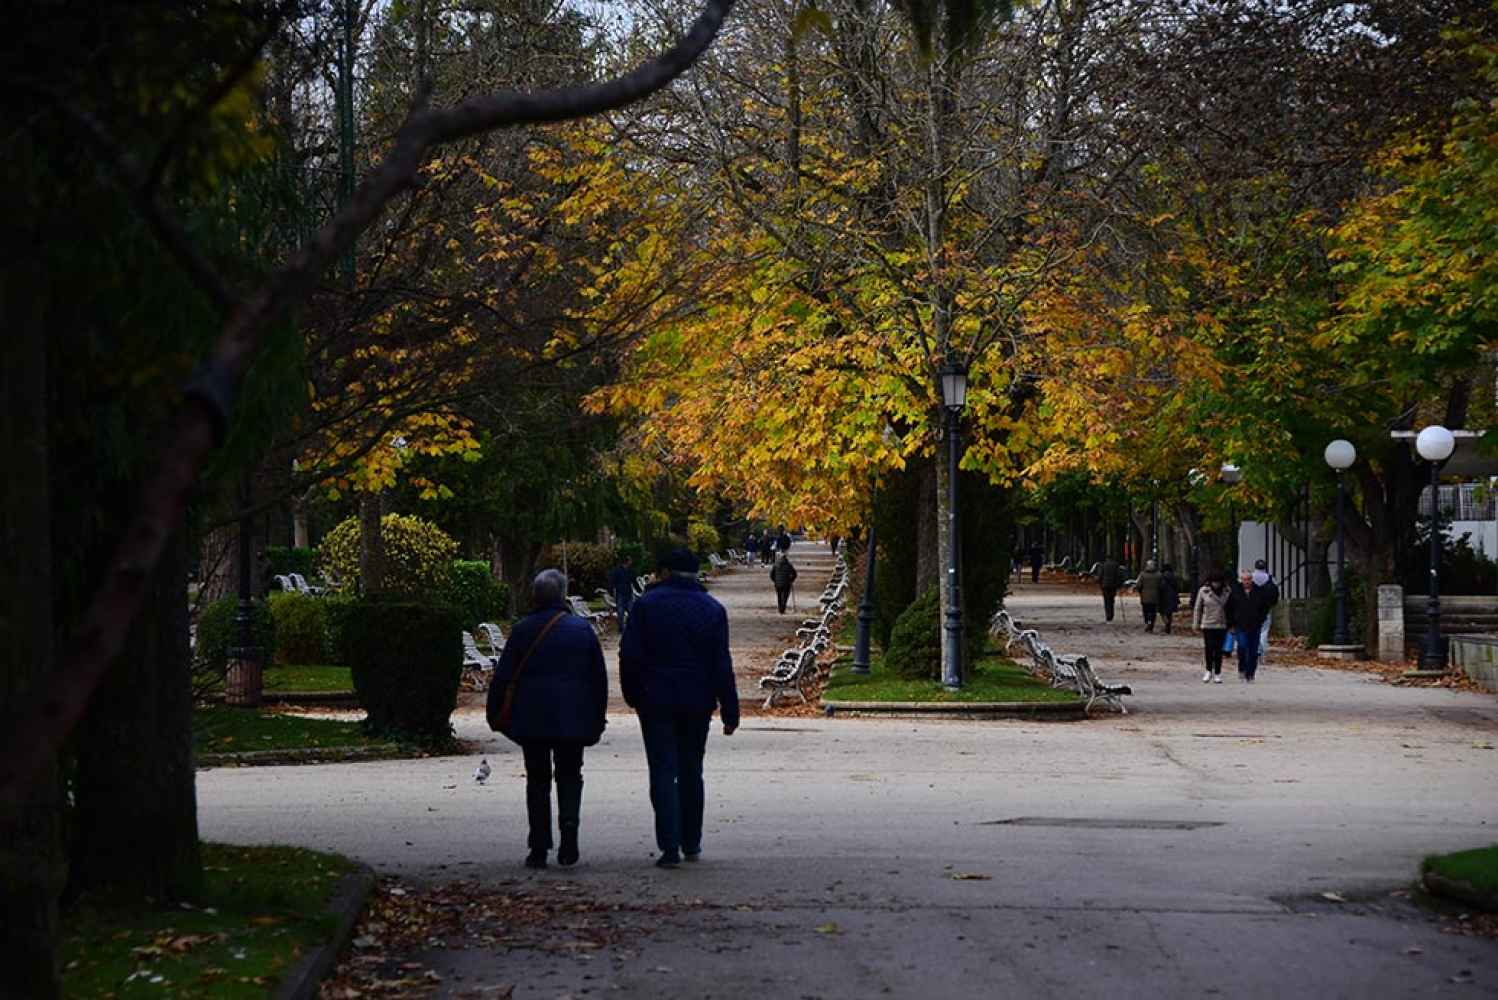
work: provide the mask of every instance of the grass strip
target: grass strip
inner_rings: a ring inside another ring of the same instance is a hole
[[[875,701],[938,703],[999,702],[1036,702],[1059,703],[1079,700],[1074,692],[1055,689],[1029,674],[1011,660],[996,656],[983,659],[974,666],[972,677],[956,692],[947,690],[938,681],[892,677],[883,671],[882,658],[871,665],[871,674],[858,676],[845,669],[836,670],[823,692],[823,699],[829,701]]]
[[[345,666],[325,665],[278,665],[265,668],[263,676],[264,690],[268,692],[286,693],[303,692],[347,692],[353,690],[351,669]]]
[[[302,955],[329,938],[336,920],[325,908],[341,876],[352,870],[352,862],[340,856],[281,846],[248,847],[203,843],[205,878],[201,899],[177,906],[123,905],[85,899],[64,913],[62,947],[64,996],[100,998],[251,998],[262,1000]]]
[[[315,718],[224,706],[201,706],[194,711],[193,728],[194,749],[201,753],[226,753],[286,749],[371,746],[389,741],[365,735],[359,722]]]
[[[1455,882],[1465,882],[1480,894],[1498,901],[1498,844],[1487,847],[1446,854],[1429,856],[1422,862],[1422,873],[1433,873]]]

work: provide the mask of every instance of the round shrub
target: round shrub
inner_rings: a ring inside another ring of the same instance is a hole
[[[505,616],[509,602],[508,586],[493,577],[487,562],[475,560],[454,560],[452,565],[443,599],[458,612],[464,628],[472,628],[480,622],[496,620]]]
[[[227,667],[229,649],[238,643],[237,627],[238,599],[230,594],[206,606],[199,614],[194,652],[196,670],[222,675]],[[253,606],[252,631],[255,644],[262,656],[262,662],[269,662],[276,650],[276,634],[271,612],[264,602],[256,601]]]
[[[356,693],[367,714],[363,727],[372,734],[400,736],[428,741],[444,741],[451,737],[450,717],[456,706],[463,655],[461,639],[462,627],[456,611],[447,605],[376,597],[351,602],[342,619],[343,639]]]
[[[909,679],[939,679],[941,668],[941,642],[940,601],[937,588],[933,586],[915,600],[896,619],[892,629],[890,643],[884,658],[884,667],[894,675]]]
[[[443,592],[459,545],[436,525],[414,516],[387,514],[381,520],[386,560],[385,592],[398,596],[418,597]],[[318,564],[324,577],[330,581],[336,580],[340,592],[358,592],[360,576],[361,530],[358,518],[348,518],[325,537],[319,549]]]
[[[326,661],[327,636],[327,620],[323,599],[300,593],[277,593],[267,595],[267,602],[274,627],[276,662],[287,664],[318,664]]]
[[[693,519],[688,522],[687,529],[687,543],[690,550],[705,560],[709,553],[717,552],[721,547],[721,539],[718,531],[713,525],[701,520]]]
[[[568,542],[566,548],[565,571],[568,578],[569,594],[591,596],[599,588],[607,586],[607,575],[616,563],[617,551],[613,544],[597,543]],[[541,550],[536,563],[536,569],[549,568],[563,569],[564,564],[562,546],[550,545]]]

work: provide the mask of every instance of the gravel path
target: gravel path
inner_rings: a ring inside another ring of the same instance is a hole
[[[616,939],[587,951],[483,946],[437,949],[414,957],[444,977],[438,995],[495,996],[478,988],[514,985],[514,997],[953,997],[985,995],[1090,997],[1498,995],[1498,946],[1448,932],[1404,898],[1421,855],[1498,841],[1498,699],[1445,689],[1390,687],[1365,674],[1273,664],[1253,684],[1201,685],[1196,635],[1143,635],[1135,603],[1127,622],[1104,626],[1096,595],[1048,584],[1020,586],[1009,607],[1060,651],[1088,653],[1103,676],[1135,685],[1129,713],[1069,724],[750,718],[734,738],[710,737],[706,861],[675,871],[654,870],[643,756],[633,717],[615,714],[603,742],[587,754],[582,866],[530,875],[518,867],[525,827],[519,752],[484,729],[479,712],[460,712],[456,725],[496,766],[488,786],[471,782],[472,758],[208,771],[199,776],[203,836],[237,842],[285,841],[347,852],[418,886],[463,877],[483,886],[627,908],[634,923]],[[713,586],[733,615],[735,657],[747,695],[758,655],[777,653],[792,622],[777,615],[763,570],[731,572]],[[810,546],[792,556],[815,563]]]

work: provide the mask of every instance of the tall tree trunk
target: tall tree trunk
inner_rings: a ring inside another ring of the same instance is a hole
[[[6,476],[0,479],[0,547],[11,567],[0,586],[0,726],[9,732],[28,694],[52,671],[52,560],[49,492],[46,340],[41,297],[36,293],[45,283],[37,265],[42,256],[33,245],[22,251],[7,278],[4,300],[12,311],[0,363],[0,434],[8,444],[10,459]],[[0,808],[0,955],[4,955],[3,982],[14,995],[45,1000],[60,996],[56,950],[57,904],[65,876],[61,837],[62,794],[55,760],[47,765],[17,808]],[[22,197],[21,211],[8,217],[24,220],[27,199]],[[10,245],[30,243],[29,233]]]
[[[500,536],[498,540],[498,550],[504,579],[510,589],[511,614],[518,615],[530,607],[530,584],[542,546],[519,537]]]
[[[385,588],[386,563],[382,524],[382,504],[380,494],[366,493],[361,496],[360,507],[360,543],[361,547],[360,574],[363,593],[367,595],[381,593]]]
[[[919,597],[931,587],[938,585],[941,577],[941,551],[938,534],[937,479],[935,463],[928,460],[922,463],[919,483],[916,528],[915,596]]]
[[[134,623],[119,662],[109,671],[80,727],[77,740],[76,829],[71,850],[73,884],[77,890],[165,901],[193,898],[201,888],[202,873],[197,824],[186,588],[187,548],[182,531],[170,541],[151,579],[146,611]]]

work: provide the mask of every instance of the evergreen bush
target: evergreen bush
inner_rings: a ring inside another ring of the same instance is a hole
[[[439,742],[451,737],[450,717],[456,706],[463,657],[458,612],[444,604],[376,597],[352,602],[342,621],[343,639],[356,693],[367,715],[363,725],[370,734]]]
[[[693,552],[698,555],[701,560],[706,561],[708,554],[718,552],[722,546],[720,534],[715,526],[705,521],[697,519],[691,519],[687,525],[687,547]]]
[[[896,619],[892,628],[890,642],[883,661],[884,669],[895,676],[908,679],[924,679],[939,680],[941,667],[941,643],[940,600],[937,588],[932,586],[907,607]]]
[[[471,629],[480,622],[493,621],[505,617],[509,603],[508,587],[493,577],[487,562],[479,560],[454,560],[452,565],[444,595],[445,601],[457,611],[464,628]]]
[[[385,592],[390,595],[417,598],[443,592],[458,548],[457,542],[434,524],[414,516],[387,514],[381,520],[386,561]],[[356,593],[360,586],[361,529],[358,517],[352,517],[343,521],[325,537],[318,551],[317,564],[328,581],[336,580],[340,593]]]
[[[273,592],[267,595],[267,602],[274,629],[275,662],[287,664],[319,664],[327,661],[327,619],[323,599],[300,593]]]
[[[614,545],[607,543],[590,543],[568,542],[566,552],[565,569],[571,594],[591,597],[598,588],[607,587],[607,574],[613,567],[618,554]],[[564,565],[561,546],[555,545],[544,548],[536,561],[536,569],[551,568],[562,570]]]
[[[238,642],[237,629],[238,598],[230,594],[206,606],[199,614],[194,652],[195,667],[197,671],[222,676],[227,667],[229,649]],[[271,612],[264,602],[256,601],[253,606],[252,634],[265,662],[269,663],[276,649],[276,634]]]

